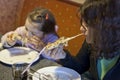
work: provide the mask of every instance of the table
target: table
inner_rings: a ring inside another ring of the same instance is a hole
[[[0,80],[13,80],[12,67],[13,66],[0,62]],[[42,58],[39,59],[39,60],[34,63],[31,67],[31,69],[35,70],[36,71],[41,68],[51,66],[61,66],[55,62]]]
[[[13,80],[12,67],[11,65],[6,64],[2,62],[0,62],[0,80]],[[35,70],[36,71],[41,68],[51,66],[60,66],[62,65],[58,64],[55,62],[42,58],[41,58],[35,62],[31,67],[31,69]],[[3,44],[0,43],[0,51],[3,50],[2,46],[1,45]]]

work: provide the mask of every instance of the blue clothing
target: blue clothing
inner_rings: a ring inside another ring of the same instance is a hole
[[[18,28],[14,31],[11,31],[2,36],[1,40],[2,44],[5,44],[3,46],[7,48],[14,46],[21,46],[22,42],[20,41],[19,40],[11,45],[10,46],[7,42],[7,37],[9,34],[16,33],[23,37],[23,38],[28,36],[26,36],[27,32],[25,26],[22,26]],[[50,34],[45,34],[45,37],[42,38],[42,41],[46,44],[50,42],[54,42],[55,41],[59,38],[57,34],[53,33],[48,33]]]
[[[48,44],[50,41],[51,43],[56,41],[58,38],[59,37],[55,34],[51,33],[52,34],[48,34],[41,40],[46,44]]]
[[[56,34],[50,33],[52,34],[47,34],[46,37],[45,36],[42,40],[44,44],[46,44],[54,42],[59,38]],[[17,41],[15,45],[13,46],[21,46],[22,44],[22,42],[21,41]]]

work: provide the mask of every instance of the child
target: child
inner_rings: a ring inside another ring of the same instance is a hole
[[[2,36],[1,41],[3,45],[3,47],[7,48],[18,45],[21,46],[25,46],[36,50],[39,51],[47,44],[50,42],[53,42],[57,40],[58,38],[58,36],[56,32],[57,31],[57,27],[55,19],[53,14],[47,9],[40,7],[41,8],[37,8],[33,10],[33,11],[29,13],[26,19],[25,25],[23,26],[18,27],[15,31],[11,31]]]

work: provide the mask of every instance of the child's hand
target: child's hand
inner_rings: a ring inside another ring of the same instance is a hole
[[[20,36],[16,33],[12,33],[7,35],[7,39],[6,39],[8,44],[10,45],[14,45],[18,39],[19,37]]]
[[[42,49],[45,45],[38,37],[34,36],[32,37],[27,39],[27,43],[26,46],[36,50],[39,51],[43,50]]]

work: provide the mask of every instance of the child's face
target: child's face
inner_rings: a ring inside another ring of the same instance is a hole
[[[27,36],[30,37],[35,36],[41,38],[43,37],[43,32],[39,30],[40,24],[38,23],[33,22],[29,22],[27,18],[25,25],[27,32]]]

